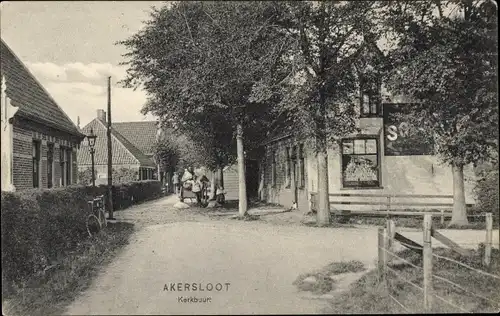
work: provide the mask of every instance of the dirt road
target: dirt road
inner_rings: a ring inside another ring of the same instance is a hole
[[[365,263],[369,268],[373,267],[377,252],[376,246],[377,234],[376,228],[314,228],[289,225],[278,226],[258,221],[212,220],[206,216],[185,210],[172,209],[175,198],[165,198],[115,214],[119,219],[137,222],[139,228],[126,248],[112,264],[105,268],[88,291],[82,294],[67,310],[68,314],[267,314],[289,314],[320,313],[325,305],[324,301],[309,299],[291,284],[299,274],[321,268],[331,262],[358,260]],[[193,283],[204,291],[194,291]]]

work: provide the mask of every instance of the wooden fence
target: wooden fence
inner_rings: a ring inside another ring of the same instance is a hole
[[[390,272],[399,279],[411,285],[422,293],[422,307],[425,312],[431,312],[433,309],[433,301],[436,299],[453,307],[460,312],[471,312],[453,302],[448,301],[434,292],[433,281],[436,280],[442,281],[448,285],[459,289],[471,297],[474,297],[484,301],[489,301],[496,305],[500,308],[500,303],[482,295],[466,289],[465,285],[460,285],[450,280],[433,273],[433,259],[439,259],[454,263],[471,271],[471,273],[478,273],[493,279],[500,280],[500,275],[493,274],[470,266],[462,262],[443,256],[433,253],[432,244],[432,238],[436,239],[449,248],[463,256],[471,256],[471,252],[461,247],[457,244],[437,231],[432,226],[432,215],[424,215],[422,234],[423,232],[423,243],[422,245],[396,232],[396,228],[393,220],[387,220],[386,224],[386,228],[379,228],[378,235],[378,269],[379,281],[384,283],[389,290],[388,279],[388,272]],[[422,271],[423,279],[422,285],[416,284],[400,275],[397,271],[389,266],[389,260],[394,259]],[[492,228],[493,220],[491,214],[486,214],[486,228],[485,251],[483,261],[484,267],[488,268],[491,263],[492,239]],[[394,250],[395,241],[422,256],[422,266],[419,266],[397,255]],[[412,312],[408,307],[404,305],[389,292],[389,297],[406,312]]]
[[[341,214],[347,216],[351,215],[362,216],[422,216],[428,214],[436,216],[440,216],[442,224],[446,218],[452,217],[453,199],[453,195],[428,195],[406,194],[375,194],[353,193],[331,193],[329,196],[330,200],[329,204]],[[352,210],[338,209],[340,204],[346,206],[344,207],[362,205],[379,207],[379,209],[373,210]],[[311,210],[317,211],[317,192],[310,193]],[[446,200],[449,202],[443,203],[436,200]],[[420,201],[411,201],[416,199]]]

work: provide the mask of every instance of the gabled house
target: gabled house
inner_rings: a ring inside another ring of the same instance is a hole
[[[85,136],[79,131],[77,127],[5,42],[1,40],[1,66],[0,71],[2,80],[1,95],[1,129],[2,178],[1,183],[3,191],[10,191],[34,188],[48,188],[71,185],[77,183],[77,148]]]
[[[111,130],[112,154],[112,161],[113,169],[118,170],[123,168],[135,172],[135,180],[142,180],[157,179],[157,165],[154,160],[153,155],[153,146],[155,142],[157,131],[157,126],[155,121],[142,121],[138,122],[126,122],[112,123]],[[97,136],[95,144],[95,151],[94,158],[96,177],[96,184],[103,183],[107,183],[107,164],[108,160],[107,137],[107,129],[106,112],[103,109],[97,110],[97,117],[81,129],[82,133],[89,135],[92,129],[93,133]],[[91,169],[91,156],[87,140],[84,140],[78,152],[78,170],[82,171]]]
[[[346,135],[327,149],[328,165],[329,194],[335,194],[338,203],[332,205],[331,210],[370,210],[383,208],[384,201],[371,195],[436,195],[449,196],[453,194],[453,178],[451,167],[441,163],[434,149],[433,136],[408,122],[402,121],[397,113],[404,112],[412,102],[403,97],[391,95],[384,87],[382,81],[372,75],[372,80],[362,80],[369,76],[360,78],[359,94],[354,97],[353,101],[357,106],[356,132]],[[317,159],[314,150],[314,140],[293,133],[285,132],[272,135],[264,145],[266,153],[260,162],[260,198],[268,202],[276,203],[289,207],[295,203],[302,210],[311,210],[311,193],[316,193],[318,189]],[[474,204],[473,186],[476,180],[472,166],[466,166],[464,169],[466,204]],[[364,46],[366,57],[365,64],[357,65],[358,75],[363,76],[363,71],[382,55],[374,43]],[[363,200],[366,205],[348,203],[348,196]],[[449,198],[432,200],[437,203],[450,203]],[[380,202],[378,206],[370,202]]]

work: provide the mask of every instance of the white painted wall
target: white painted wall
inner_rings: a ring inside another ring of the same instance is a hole
[[[339,194],[343,193],[360,194],[414,194],[437,195],[453,195],[453,184],[451,166],[441,163],[439,157],[432,155],[406,156],[384,156],[384,141],[383,124],[381,118],[373,118],[371,119],[360,119],[360,126],[363,134],[379,135],[380,145],[381,183],[382,189],[342,189],[341,166],[341,159],[338,146],[332,145],[328,150],[329,193]],[[306,161],[308,177],[308,192],[316,192],[318,178],[316,161],[312,152],[308,152]],[[475,185],[475,176],[472,165],[464,167],[465,188],[466,204],[475,204],[475,198],[473,190]],[[377,208],[381,206],[343,205],[333,206],[343,209],[362,210]],[[420,202],[450,203],[450,199],[433,199]],[[380,198],[350,198],[350,200],[363,200],[384,201]],[[349,198],[337,197],[330,197],[330,200],[337,199],[349,201]],[[407,206],[396,206],[392,208],[407,208]],[[408,199],[404,201],[416,201],[416,199]],[[403,198],[397,201],[403,202]]]

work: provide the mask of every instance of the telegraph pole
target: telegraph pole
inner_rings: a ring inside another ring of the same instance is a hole
[[[113,204],[112,197],[113,199],[112,180],[112,153],[111,130],[111,75],[108,78],[108,105],[107,109],[108,113],[107,126],[107,138],[108,160],[108,217],[109,220],[114,220],[113,213]]]

